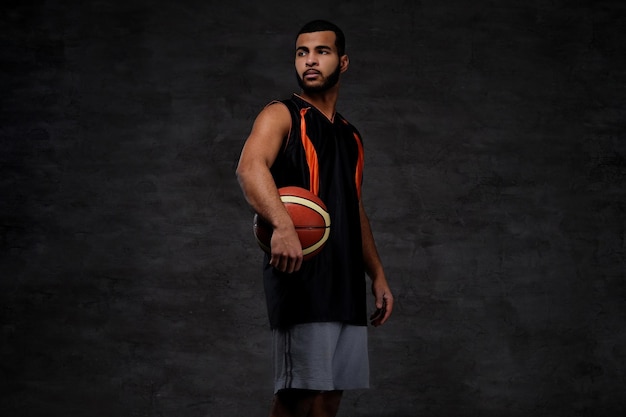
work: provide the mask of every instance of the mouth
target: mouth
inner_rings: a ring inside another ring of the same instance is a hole
[[[315,78],[320,75],[321,75],[319,71],[315,70],[308,70],[304,72],[303,77],[307,79],[311,79]]]

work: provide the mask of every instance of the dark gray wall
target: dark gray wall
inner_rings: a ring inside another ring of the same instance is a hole
[[[261,254],[251,235],[251,216],[234,177],[234,167],[242,144],[258,111],[271,99],[284,97],[296,89],[292,67],[292,41],[302,23],[317,16],[335,20],[347,31],[351,68],[344,78],[339,110],[360,128],[366,142],[365,201],[398,304],[392,322],[370,332],[374,390],[347,393],[340,416],[620,416],[625,414],[626,328],[624,249],[626,69],[624,56],[626,9],[622,1],[335,1],[299,2],[187,1],[182,3],[129,0],[121,2],[17,2],[3,6],[0,20],[1,318],[0,413],[5,416],[266,416],[271,395],[269,335],[260,279]]]

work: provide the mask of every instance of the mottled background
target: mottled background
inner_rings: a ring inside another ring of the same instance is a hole
[[[292,70],[294,35],[303,23],[318,16],[336,21],[347,33],[351,67],[343,79],[339,109],[363,134],[367,151],[364,197],[397,303],[392,322],[371,332],[372,390],[346,393],[341,417],[571,416],[623,416],[626,412],[626,286],[624,281],[626,142],[626,5],[618,0],[486,1],[212,1],[51,1],[3,2],[0,20],[0,322],[1,326],[0,413],[4,416],[265,416],[272,396],[269,333],[260,277],[261,253],[251,235],[251,215],[233,175],[239,151],[258,111],[271,99],[286,97],[297,88]]]

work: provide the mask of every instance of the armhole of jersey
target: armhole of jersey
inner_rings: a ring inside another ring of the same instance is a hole
[[[352,133],[357,145],[358,153],[357,163],[355,175],[355,183],[357,191],[358,198],[361,199],[362,191],[363,174],[364,164],[364,150],[361,136],[359,132],[352,126],[353,131]],[[338,116],[345,125],[350,125],[348,121],[339,114],[335,114],[337,118]]]
[[[290,100],[274,100],[269,103],[265,106],[267,107],[271,105],[279,103],[284,105],[290,113],[291,117],[291,121],[289,130],[286,136],[283,140],[282,152],[285,152],[289,142],[294,124],[297,120],[296,115],[296,110]]]

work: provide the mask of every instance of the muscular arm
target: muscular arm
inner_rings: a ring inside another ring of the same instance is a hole
[[[372,283],[372,291],[375,298],[375,303],[377,310],[371,317],[373,325],[377,326],[385,323],[392,313],[394,300],[386,278],[382,264],[375,243],[369,220],[364,209],[362,201],[360,201],[360,219],[363,245],[363,254],[366,272],[371,279]]]
[[[255,121],[250,134],[242,150],[236,173],[240,185],[247,201],[254,211],[270,223],[273,228],[271,243],[271,251],[270,264],[283,272],[291,272],[296,271],[300,268],[302,261],[302,249],[292,221],[279,196],[276,185],[270,172],[270,168],[274,162],[280,150],[283,138],[288,134],[291,123],[291,117],[287,108],[279,103],[267,107],[260,113]]]

